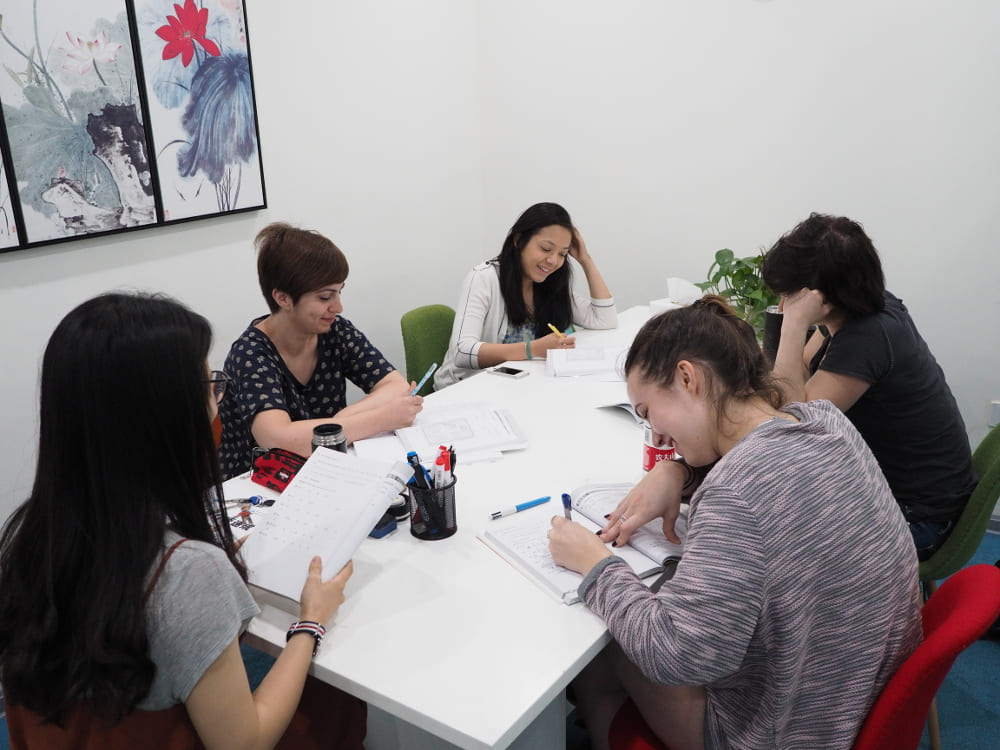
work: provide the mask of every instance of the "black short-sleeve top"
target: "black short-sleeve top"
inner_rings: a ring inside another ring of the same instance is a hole
[[[919,520],[950,520],[960,513],[977,482],[964,421],[942,371],[901,300],[886,291],[884,309],[877,314],[847,322],[827,342],[812,362],[811,371],[818,369],[859,378],[870,386],[846,414],[870,447],[880,465],[898,503],[907,509],[909,518]]]
[[[271,408],[286,411],[292,421],[332,417],[346,406],[346,382],[347,378],[367,394],[383,378],[396,369],[347,318],[338,315],[329,331],[318,336],[318,362],[308,383],[300,383],[290,371],[270,338],[256,326],[264,317],[255,319],[233,344],[225,362],[224,369],[233,380],[231,390],[220,404],[219,411],[223,428],[219,451],[220,466],[225,479],[247,471],[251,465],[251,452],[256,445],[250,428],[256,415]]]

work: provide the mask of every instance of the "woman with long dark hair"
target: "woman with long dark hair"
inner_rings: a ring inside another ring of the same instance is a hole
[[[341,603],[351,564],[323,583],[319,558],[313,560],[302,592],[300,619],[315,625],[293,627],[287,646],[256,692],[251,694],[236,640],[258,609],[249,592],[225,511],[211,423],[228,382],[224,373],[207,370],[212,331],[206,319],[164,297],[108,293],[80,304],[59,323],[46,347],[42,365],[38,463],[32,494],[9,518],[0,537],[0,672],[13,748],[274,748],[299,704],[316,639]]]
[[[435,388],[440,389],[487,367],[509,360],[523,360],[543,357],[550,348],[574,348],[576,338],[551,331],[550,324],[562,332],[574,325],[595,329],[614,328],[617,324],[617,314],[613,298],[582,238],[565,209],[556,203],[539,203],[528,208],[510,229],[498,257],[475,266],[463,282],[448,350],[444,362],[435,375]],[[586,277],[590,299],[574,294],[569,256],[578,262]]]
[[[614,640],[575,681],[575,693],[595,750],[607,747],[609,721],[629,696],[652,729],[672,750],[807,748],[850,748],[875,696],[921,638],[916,556],[903,520],[873,455],[848,420],[828,401],[785,405],[751,327],[715,296],[648,320],[635,339],[625,363],[627,391],[637,414],[646,419],[659,443],[675,447],[685,460],[659,462],[616,508],[599,535],[559,516],[551,520],[550,549],[555,562],[584,575],[579,596],[606,622]],[[683,494],[690,495],[687,537],[675,575],[654,594],[605,543],[626,543],[630,535],[653,520],[662,519],[664,532],[672,537]]]

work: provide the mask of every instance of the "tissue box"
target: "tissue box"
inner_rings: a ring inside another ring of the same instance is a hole
[[[662,299],[654,300],[649,303],[650,316],[657,315],[666,311],[682,307],[683,306],[675,302],[670,298],[664,298]]]
[[[702,296],[702,292],[693,282],[677,277],[669,277],[667,281],[668,297],[662,299],[654,300],[649,303],[650,316],[691,304]]]

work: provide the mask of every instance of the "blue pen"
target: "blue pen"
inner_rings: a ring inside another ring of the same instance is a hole
[[[491,513],[491,520],[496,520],[503,517],[512,515],[516,513],[548,502],[552,496],[545,496],[539,498],[521,503],[514,506]]]
[[[414,473],[414,481],[416,485],[422,489],[431,489],[431,485],[426,471],[420,462],[416,452],[412,451],[407,453],[407,461],[413,469]]]
[[[562,493],[562,500],[565,519],[572,520],[571,510],[572,504],[571,496],[567,493]]]
[[[422,378],[411,392],[409,395],[413,396],[417,394],[437,368],[439,363],[434,362],[428,369]]]

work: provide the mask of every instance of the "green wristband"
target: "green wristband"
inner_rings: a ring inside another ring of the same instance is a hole
[[[526,338],[525,343],[526,357],[529,361],[533,359],[532,353],[530,347],[531,340]]]

